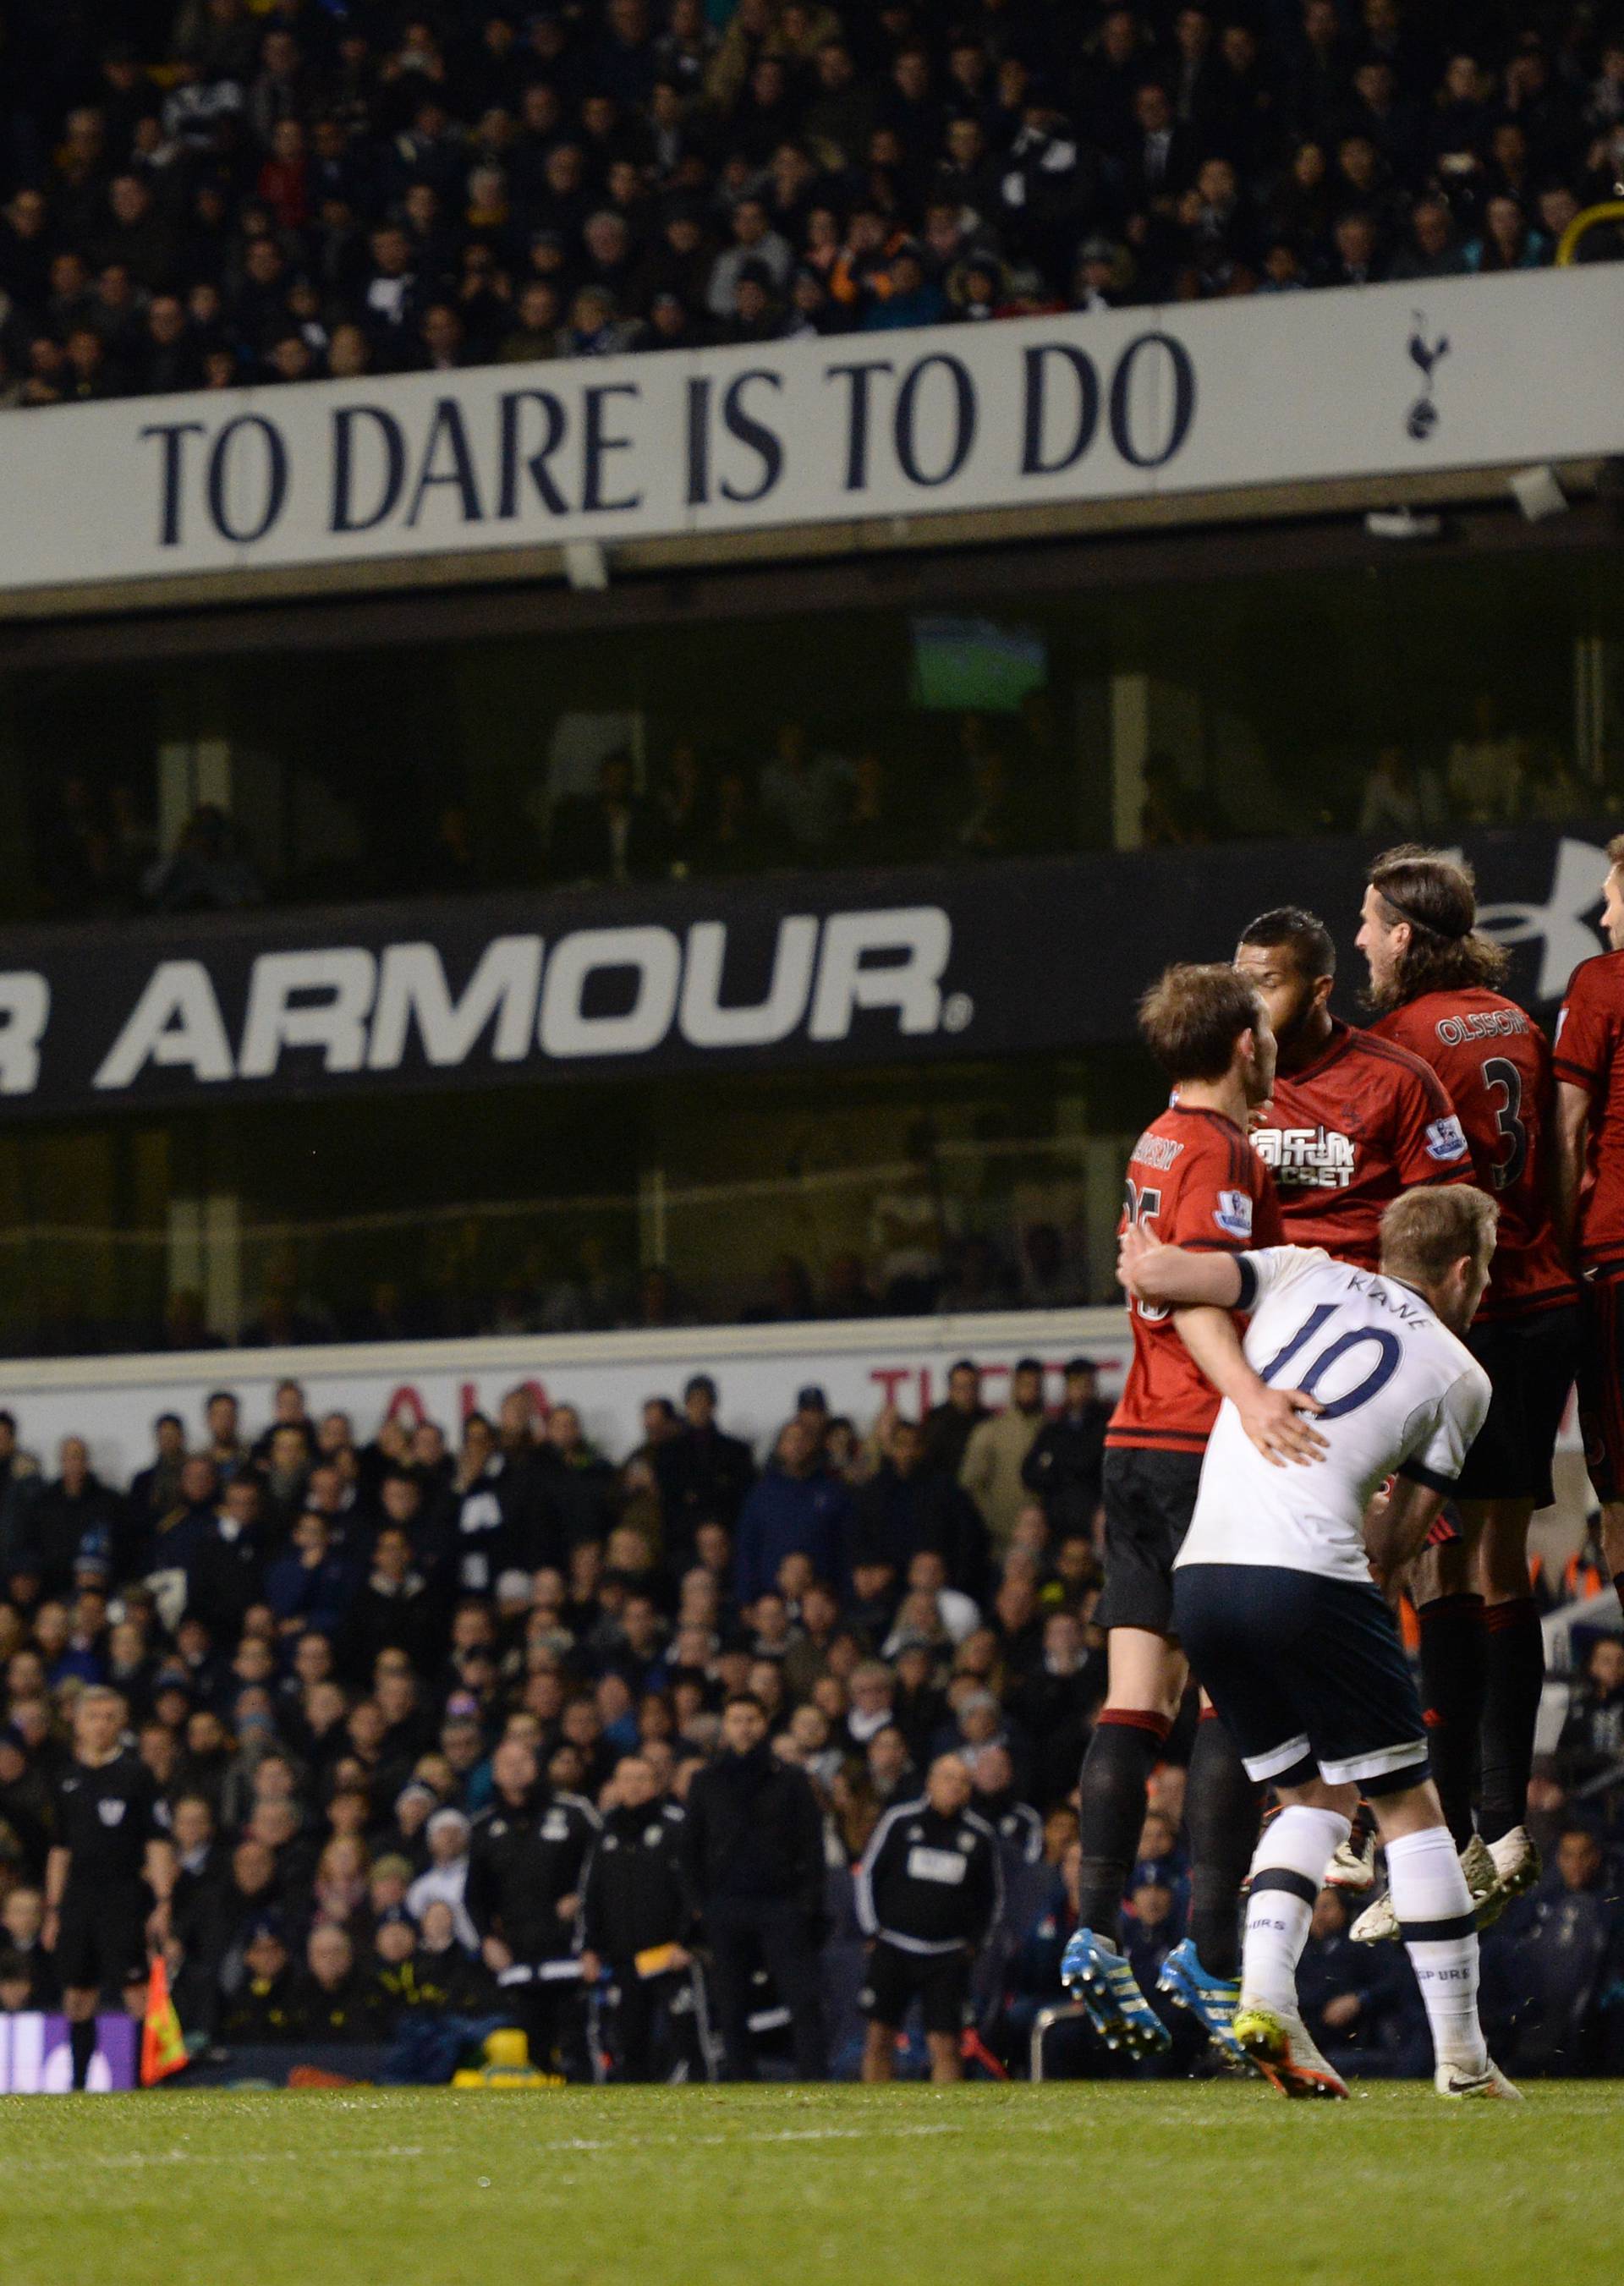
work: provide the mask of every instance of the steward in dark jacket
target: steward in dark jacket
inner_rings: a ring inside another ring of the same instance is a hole
[[[497,1977],[503,2006],[527,2033],[532,2062],[549,2069],[556,2049],[566,2071],[584,2065],[576,1941],[584,1883],[601,1824],[594,1809],[577,1796],[557,1793],[538,1783],[535,1755],[522,1741],[507,1740],[492,1759],[495,1793],[491,1807],[473,1822],[464,1904],[481,1940],[484,1962]]]
[[[767,1742],[768,1722],[759,1701],[743,1694],[729,1699],[722,1713],[722,1751],[690,1785],[685,1835],[690,1878],[699,1899],[713,1958],[726,2076],[752,2080],[757,2074],[747,2022],[753,2007],[752,1980],[758,1966],[765,1967],[790,2017],[796,2072],[800,2079],[821,2079],[826,2069],[818,1958],[823,1930],[824,1856],[822,1813],[806,1773],[774,1755]]]
[[[654,2077],[655,2036],[664,2018],[696,2077],[705,2077],[706,2064],[694,2037],[695,1997],[691,1957],[686,1947],[697,1916],[684,1844],[684,1817],[681,1809],[660,1802],[654,1770],[640,1756],[627,1756],[615,1773],[616,1806],[608,1811],[585,1887],[583,1971],[590,1980],[608,1976],[621,2077],[641,2081]]]

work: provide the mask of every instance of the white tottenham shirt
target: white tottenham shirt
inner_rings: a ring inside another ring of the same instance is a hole
[[[1314,1396],[1325,1408],[1313,1421],[1329,1448],[1313,1463],[1273,1466],[1248,1439],[1233,1403],[1225,1401],[1207,1448],[1194,1517],[1176,1563],[1279,1566],[1368,1586],[1370,1582],[1362,1523],[1369,1500],[1395,1471],[1449,1494],[1487,1412],[1492,1389],[1485,1371],[1417,1292],[1396,1281],[1344,1265],[1320,1249],[1286,1246],[1239,1255],[1243,1286],[1240,1307],[1251,1312],[1243,1351],[1261,1380]]]

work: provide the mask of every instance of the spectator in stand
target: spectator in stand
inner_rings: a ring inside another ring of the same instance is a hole
[[[1512,1905],[1495,1946],[1495,1968],[1510,1995],[1517,2069],[1523,2073],[1569,2077],[1596,2071],[1602,2059],[1603,2013],[1624,1931],[1615,1875],[1610,1873],[1599,1837],[1592,1826],[1573,1821],[1558,1839],[1555,1864],[1533,1892]]]
[[[1568,1711],[1556,1751],[1556,1774],[1570,1792],[1591,1786],[1596,1780],[1614,1777],[1620,1790],[1624,1790],[1624,1643],[1607,1636],[1592,1644]]]
[[[991,1409],[982,1403],[982,1379],[981,1369],[969,1359],[960,1359],[950,1368],[947,1398],[928,1411],[925,1422],[926,1458],[933,1466],[958,1477],[972,1434],[981,1423],[991,1418]]]
[[[1381,748],[1366,785],[1358,824],[1359,832],[1376,838],[1419,838],[1431,833],[1442,824],[1447,811],[1436,772],[1415,763],[1404,747],[1395,743]]]
[[[1013,1537],[1016,1522],[1027,1498],[1021,1470],[1045,1422],[1042,1361],[1029,1356],[1019,1360],[1011,1373],[1009,1406],[974,1428],[967,1442],[959,1472],[959,1483],[976,1502],[992,1541],[995,1557],[1001,1559]]]
[[[774,1586],[785,1557],[805,1555],[817,1578],[842,1581],[848,1573],[851,1503],[846,1487],[824,1470],[815,1430],[799,1414],[780,1430],[769,1466],[746,1495],[738,1516],[736,1593],[742,1607]]]
[[[1460,822],[1473,824],[1503,824],[1516,822],[1522,807],[1526,771],[1525,742],[1503,729],[1500,705],[1492,693],[1480,692],[1474,703],[1472,735],[1457,739],[1450,749],[1447,770],[1447,785],[1452,816]]]
[[[723,1432],[717,1420],[718,1391],[714,1379],[706,1373],[690,1377],[683,1391],[684,1428],[658,1448],[653,1460],[662,1498],[668,1553],[678,1562],[690,1550],[698,1525],[713,1520],[731,1532],[757,1472],[747,1444]]]
[[[1090,1359],[1076,1357],[1064,1368],[1064,1396],[1060,1412],[1043,1424],[1021,1466],[1022,1485],[1042,1502],[1054,1545],[1072,1535],[1092,1539],[1101,1501],[1105,1431],[1113,1407],[1099,1396],[1098,1367]]]

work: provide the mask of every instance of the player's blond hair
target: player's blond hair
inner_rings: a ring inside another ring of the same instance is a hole
[[[1470,1257],[1479,1267],[1486,1266],[1494,1247],[1499,1207],[1486,1193],[1470,1185],[1421,1188],[1407,1190],[1387,1206],[1380,1223],[1381,1268],[1395,1277],[1423,1288],[1439,1283],[1458,1261]]]

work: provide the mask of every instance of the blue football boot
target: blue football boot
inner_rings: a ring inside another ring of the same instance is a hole
[[[1196,2019],[1226,2061],[1246,2069],[1252,2061],[1235,2036],[1234,2023],[1240,2000],[1240,1983],[1214,1976],[1201,1965],[1193,1940],[1185,1939],[1169,1953],[1158,1978],[1158,1989]]]
[[[1141,1992],[1128,1960],[1108,1942],[1088,1928],[1080,1928],[1071,1937],[1062,1956],[1060,1983],[1085,2008],[1094,2028],[1108,2048],[1140,2057],[1165,2052],[1171,2046],[1171,2036]]]

